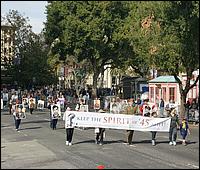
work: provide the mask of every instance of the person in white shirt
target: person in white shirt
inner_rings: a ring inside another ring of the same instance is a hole
[[[68,111],[72,110],[68,107],[66,111],[63,116],[63,120],[65,121],[66,137],[66,145],[70,146],[72,145],[72,141],[74,130],[74,126],[72,122],[72,120],[75,116],[75,114],[73,113],[68,112]]]

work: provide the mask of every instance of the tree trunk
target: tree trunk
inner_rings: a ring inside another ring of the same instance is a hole
[[[92,99],[98,98],[97,97],[97,83],[98,75],[96,71],[95,70],[93,77],[93,92]]]
[[[187,93],[186,95],[183,91],[181,94],[181,98],[180,109],[180,118],[186,117],[185,112],[186,114],[185,110],[185,106],[186,100]]]

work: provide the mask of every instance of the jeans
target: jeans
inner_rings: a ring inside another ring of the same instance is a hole
[[[15,124],[16,129],[20,129],[19,128],[21,122],[21,119],[16,119],[14,116]]]
[[[176,141],[177,135],[177,127],[170,127],[169,134],[169,140],[170,142],[175,141]]]
[[[58,119],[52,119],[52,126],[53,130],[57,128],[56,127]]]

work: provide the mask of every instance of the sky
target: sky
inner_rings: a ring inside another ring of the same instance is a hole
[[[47,1],[1,1],[1,15],[3,15],[3,16],[7,13],[9,13],[9,10],[16,10],[22,15],[25,17],[28,17],[30,21],[28,22],[32,27],[33,32],[38,33],[40,33],[44,27],[43,21],[44,22],[46,22],[45,6],[47,5]]]

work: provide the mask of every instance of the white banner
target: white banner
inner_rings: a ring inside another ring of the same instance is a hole
[[[22,104],[16,104],[14,108],[15,109],[13,114],[16,118],[17,119],[26,119],[26,108],[24,108]]]
[[[42,100],[38,100],[37,109],[42,110],[44,109],[44,101]]]
[[[60,104],[52,104],[51,107],[51,113],[52,119],[61,119],[61,111]]]
[[[66,112],[74,113],[75,117],[73,118],[72,123],[74,126],[81,127],[99,127],[103,128],[122,129],[130,130],[147,131],[156,131],[169,132],[170,122],[171,122],[171,118],[158,118],[139,116],[134,115],[118,114],[107,113],[87,112],[67,111]]]

